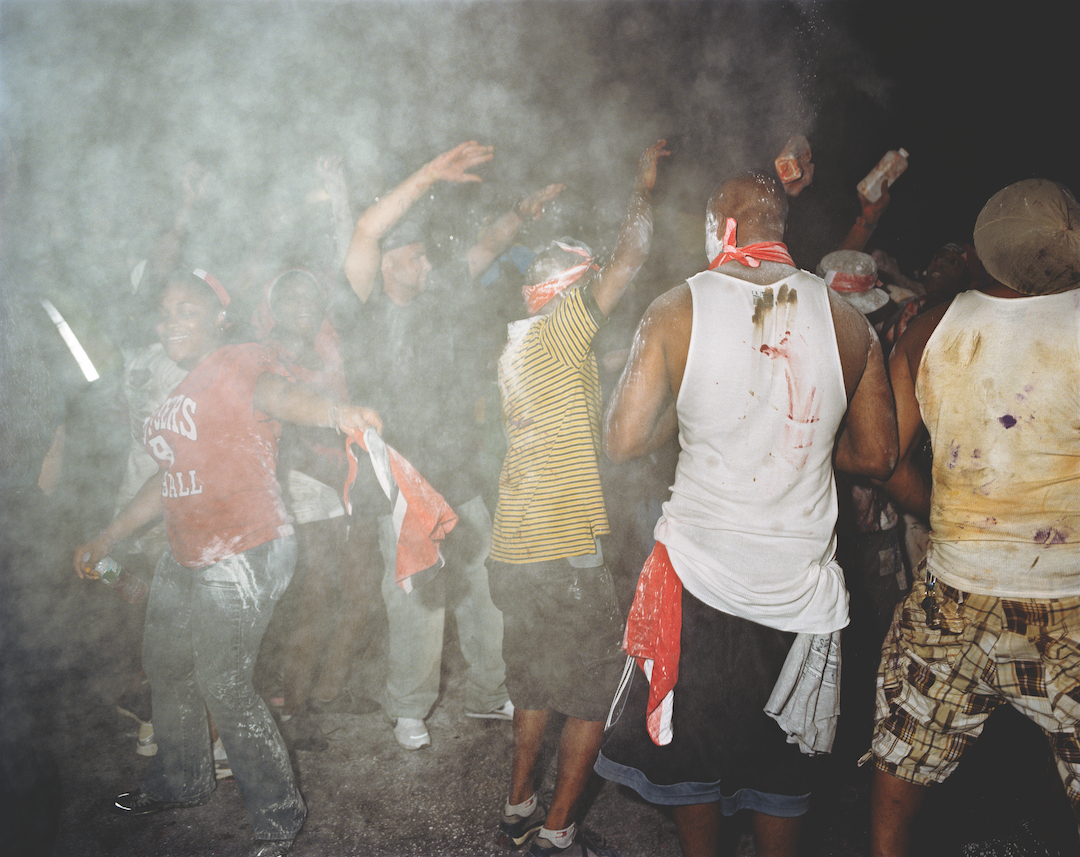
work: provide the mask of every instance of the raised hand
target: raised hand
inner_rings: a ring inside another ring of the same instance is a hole
[[[565,184],[558,183],[549,185],[522,198],[516,206],[516,211],[521,220],[537,220],[543,213],[544,204],[550,201],[560,194],[565,188]]]
[[[424,169],[431,179],[457,183],[472,182],[482,182],[482,178],[468,171],[481,164],[491,160],[494,156],[494,147],[484,146],[475,141],[467,141],[440,155],[428,163]]]
[[[658,159],[671,153],[665,148],[667,140],[661,139],[644,151],[639,160],[637,179],[646,189],[651,190],[655,185]]]

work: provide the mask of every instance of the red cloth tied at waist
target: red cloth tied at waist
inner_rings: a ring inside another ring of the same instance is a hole
[[[665,546],[657,541],[642,570],[627,621],[623,644],[623,648],[633,657],[649,679],[650,689],[646,715],[646,724],[651,740],[660,747],[671,742],[673,735],[671,720],[674,688],[677,682],[680,652],[682,583],[672,566]]]
[[[737,224],[735,218],[727,217],[725,223],[725,229],[723,237],[721,251],[710,263],[707,270],[714,270],[724,263],[734,260],[748,267],[759,267],[761,261],[772,261],[794,266],[794,262],[784,243],[775,241],[754,243],[741,247],[735,246]]]
[[[379,456],[371,450],[362,433],[355,430],[345,439],[349,470],[344,489],[344,504],[347,512],[351,515],[350,489],[357,475],[358,463],[353,447],[357,445],[369,452],[379,480],[391,503],[391,510],[397,541],[395,580],[407,593],[412,589],[410,576],[443,563],[440,550],[440,544],[457,523],[458,518],[444,498],[427,482],[411,464],[394,449],[385,445],[372,430],[373,444],[381,445],[387,455],[390,473],[380,473],[380,467],[376,462]]]

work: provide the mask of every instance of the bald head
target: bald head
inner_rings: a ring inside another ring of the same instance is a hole
[[[725,181],[713,194],[707,206],[707,237],[721,238],[726,219],[731,216],[738,224],[736,240],[738,246],[764,241],[783,241],[789,202],[782,186],[775,177],[763,172],[753,171]]]

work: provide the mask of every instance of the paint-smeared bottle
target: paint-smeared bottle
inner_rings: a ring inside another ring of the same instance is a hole
[[[135,604],[145,600],[149,592],[149,585],[139,577],[123,568],[111,557],[107,556],[98,562],[95,567],[99,580],[115,590],[125,601]]]
[[[857,186],[858,193],[871,202],[876,202],[881,196],[883,182],[886,187],[891,186],[908,165],[908,152],[902,148],[898,150],[890,150]]]

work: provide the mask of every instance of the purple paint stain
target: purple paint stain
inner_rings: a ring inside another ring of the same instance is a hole
[[[1065,543],[1066,539],[1066,533],[1051,527],[1044,530],[1039,530],[1035,532],[1034,539],[1036,543],[1048,545],[1061,544]]]
[[[999,422],[1007,429],[1013,427],[1017,422],[1016,418],[1011,415],[1007,414],[999,418]]]

